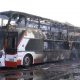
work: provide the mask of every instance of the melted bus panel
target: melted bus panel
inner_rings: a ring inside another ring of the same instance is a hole
[[[80,28],[74,26],[69,24],[63,23],[62,23],[45,18],[44,18],[37,16],[25,13],[13,11],[8,11],[6,12],[1,12],[0,15],[0,22],[1,30],[4,32],[0,35],[3,35],[5,32],[5,36],[4,40],[0,37],[1,38],[0,43],[1,41],[1,45],[0,46],[3,47],[2,51],[4,51],[6,58],[4,57],[5,60],[3,61],[7,67],[15,67],[18,65],[22,65],[27,66],[36,63],[41,63],[47,61],[57,61],[67,59],[73,58],[72,55],[74,55],[73,50],[75,53],[77,49],[79,55],[79,48],[78,50],[76,46],[79,45],[80,41]],[[11,64],[11,62],[14,63],[13,66]],[[75,50],[73,47],[73,45],[76,48]],[[0,61],[2,61],[1,59],[0,57]],[[3,43],[4,42],[4,45]]]

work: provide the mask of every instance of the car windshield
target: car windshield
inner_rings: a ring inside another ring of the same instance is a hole
[[[0,15],[0,27],[5,26],[6,26],[6,25],[8,22],[9,18],[5,15]]]

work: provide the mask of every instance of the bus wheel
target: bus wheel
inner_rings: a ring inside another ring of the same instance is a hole
[[[26,55],[23,60],[23,66],[28,66],[32,65],[33,61],[33,59],[31,55]]]

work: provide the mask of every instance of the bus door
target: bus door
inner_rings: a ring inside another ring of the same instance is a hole
[[[5,66],[8,67],[17,67],[17,41],[18,33],[16,32],[7,32],[5,38],[4,44],[5,54]]]

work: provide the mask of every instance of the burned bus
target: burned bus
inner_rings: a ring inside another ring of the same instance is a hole
[[[80,37],[80,30],[79,28],[72,25],[66,24],[67,23],[62,23],[55,21],[54,21],[50,19],[44,18],[37,16],[21,12],[13,11],[7,11],[5,12],[1,12],[0,15],[0,67],[16,67],[20,65],[28,66],[37,63],[48,62],[53,61],[57,61],[70,59],[74,57],[74,59],[76,55],[79,55],[79,49],[80,41],[79,43]],[[74,45],[75,49],[74,51],[78,51],[78,52],[75,56],[71,56],[74,54],[72,52],[74,48],[73,47]]]

